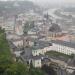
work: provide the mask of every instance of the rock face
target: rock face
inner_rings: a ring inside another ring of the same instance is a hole
[[[62,31],[59,25],[54,23],[53,23],[49,30],[51,32],[56,32],[54,33],[62,32]]]

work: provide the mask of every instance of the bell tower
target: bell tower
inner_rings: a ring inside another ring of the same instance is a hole
[[[29,38],[27,37],[23,37],[23,46],[24,48],[29,47]]]

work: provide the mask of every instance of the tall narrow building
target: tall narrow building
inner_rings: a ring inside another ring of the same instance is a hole
[[[17,15],[14,15],[14,32],[15,34],[16,22],[16,21],[18,17]]]

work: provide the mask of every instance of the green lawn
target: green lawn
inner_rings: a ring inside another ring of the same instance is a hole
[[[51,52],[47,52],[46,55],[56,57],[61,57],[67,59],[72,58],[72,55],[67,55],[59,52],[53,51],[49,51]]]

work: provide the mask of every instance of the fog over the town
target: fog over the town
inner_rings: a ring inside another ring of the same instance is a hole
[[[75,0],[29,0],[34,2],[38,2],[49,3],[47,2],[51,3],[49,2],[54,3],[63,3],[61,2],[66,3],[75,3]],[[0,0],[1,1],[29,1],[27,0]]]
[[[38,4],[41,3],[42,5],[45,4],[61,4],[67,3],[71,4],[69,3],[74,4],[75,2],[75,0],[29,0],[30,1],[32,1]],[[28,0],[0,0],[1,1],[28,1]]]
[[[32,1],[41,6],[45,6],[44,7],[48,6],[49,8],[50,4],[52,6],[63,6],[61,5],[65,6],[63,5],[67,6],[67,5],[71,6],[69,5],[74,6],[75,2],[75,0],[29,0]]]

